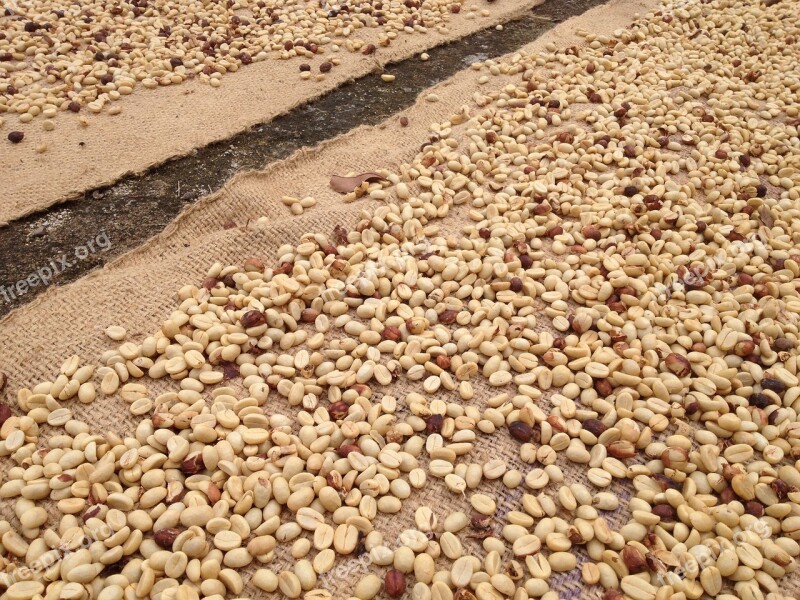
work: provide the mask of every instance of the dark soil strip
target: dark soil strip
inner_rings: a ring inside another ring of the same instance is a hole
[[[361,125],[376,124],[412,104],[423,90],[451,76],[473,62],[506,54],[536,39],[557,23],[601,4],[604,0],[549,0],[525,17],[505,24],[501,30],[491,28],[429,51],[430,60],[422,64],[417,56],[386,68],[398,78],[393,84],[384,83],[377,75],[370,75],[342,86],[323,97],[270,122],[253,128],[229,139],[197,150],[194,154],[168,162],[141,175],[128,177],[110,186],[87,192],[80,201],[66,203],[16,221],[0,230],[0,316],[31,300],[50,285],[66,283],[139,245],[163,229],[186,205],[219,188],[237,171],[263,168],[269,163],[286,157],[302,146],[312,146]]]

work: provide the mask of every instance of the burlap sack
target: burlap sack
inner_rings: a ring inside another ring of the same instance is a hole
[[[25,132],[25,142],[14,147],[4,140],[0,157],[0,181],[3,185],[4,197],[0,207],[0,227],[15,219],[77,196],[90,189],[109,184],[128,174],[140,173],[149,167],[186,154],[199,147],[227,138],[256,124],[266,122],[349,81],[363,76],[387,64],[405,59],[432,47],[458,39],[485,28],[509,20],[539,4],[544,0],[504,0],[488,5],[482,0],[469,0],[460,14],[451,15],[448,33],[403,34],[389,47],[368,56],[343,51],[338,54],[342,61],[322,82],[300,80],[297,61],[270,60],[253,64],[224,76],[220,89],[196,81],[152,90],[141,89],[117,102],[123,112],[117,116],[87,114],[91,123],[88,128],[82,127],[73,113],[60,113],[53,132],[44,132],[38,122],[19,126],[14,115],[4,115],[3,139],[10,130],[19,129]],[[377,42],[379,30],[363,31],[359,36],[367,43]],[[44,141],[48,146],[48,151],[40,155],[35,150]],[[491,8],[491,16],[481,16],[481,9]],[[466,18],[472,8],[477,18]]]
[[[183,284],[200,282],[211,263],[233,264],[255,255],[272,264],[281,243],[295,243],[305,232],[331,233],[336,224],[351,226],[377,202],[365,200],[346,205],[328,185],[330,175],[393,168],[412,158],[429,131],[429,124],[441,121],[471,101],[480,74],[468,69],[432,90],[442,99],[437,103],[420,101],[404,113],[411,125],[403,129],[394,117],[378,127],[362,127],[310,150],[303,150],[261,172],[240,174],[221,190],[188,209],[165,232],[101,270],[63,288],[54,288],[1,321],[0,368],[10,375],[10,391],[55,377],[63,358],[74,353],[91,362],[112,345],[101,333],[110,324],[123,325],[136,342],[155,331],[176,305],[175,292]],[[532,53],[552,41],[563,47],[581,42],[572,32],[581,28],[604,34],[629,23],[635,12],[644,12],[655,6],[655,0],[616,0],[560,25],[524,49]],[[385,533],[387,546],[396,547],[399,533],[414,526],[413,512],[420,504],[430,506],[441,520],[456,509],[470,513],[468,498],[452,494],[433,478],[422,492],[415,492],[398,515],[378,517],[376,527]],[[136,424],[121,400],[111,397],[87,406],[74,404],[70,406],[97,431],[131,432]],[[380,572],[363,556],[338,560],[335,568],[320,581],[339,598],[351,594],[358,579],[370,572]],[[467,461],[480,462],[499,457],[525,474],[531,467],[520,463],[518,445],[504,432],[482,437]],[[554,574],[550,585],[564,598],[599,598],[602,590],[582,585],[578,569],[566,574]],[[501,485],[484,482],[478,491],[496,495],[499,516],[518,508],[524,485],[510,492]],[[314,195],[319,204],[299,217],[293,217],[279,199],[286,195]],[[623,499],[621,509],[608,517],[616,528],[629,519],[625,501],[631,494],[629,485],[617,481],[608,489]],[[586,482],[585,470],[559,458],[567,482]],[[294,564],[284,546],[271,566],[277,572]],[[448,231],[457,231],[466,218],[457,210],[442,223]],[[474,402],[479,407],[498,390],[479,383]],[[404,382],[381,391],[401,398],[416,386]],[[782,579],[788,593],[797,593],[798,577]],[[462,537],[466,547],[481,557],[480,542]],[[289,413],[284,403],[275,399],[266,410]],[[0,503],[3,515],[16,523],[7,500]],[[487,84],[497,89],[512,79],[500,76]],[[166,389],[168,384],[147,382],[154,394]],[[259,216],[270,218],[267,227],[253,226]],[[240,227],[225,230],[222,225],[232,220]],[[578,549],[579,565],[587,558]],[[261,595],[250,586],[245,593]],[[549,327],[544,316],[539,327]]]

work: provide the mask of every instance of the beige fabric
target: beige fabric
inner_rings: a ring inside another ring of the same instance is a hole
[[[0,227],[15,219],[76,196],[89,189],[109,184],[126,175],[136,173],[213,142],[227,138],[256,124],[268,121],[311,99],[318,97],[350,80],[364,76],[386,64],[405,59],[432,47],[460,38],[497,23],[506,21],[540,4],[544,0],[503,0],[488,6],[483,0],[468,0],[462,13],[452,15],[448,33],[401,34],[391,46],[368,56],[343,50],[337,54],[342,61],[322,82],[300,80],[298,68],[301,60],[269,60],[251,65],[224,76],[220,89],[196,81],[152,90],[140,89],[116,103],[123,111],[117,117],[104,113],[95,116],[84,110],[91,122],[88,128],[81,127],[75,114],[62,112],[56,119],[56,130],[44,132],[39,119],[27,125],[18,125],[14,116],[5,116],[6,123],[1,130],[0,174],[4,195],[0,208]],[[15,129],[25,132],[25,142],[14,146],[5,140],[7,133]],[[366,42],[377,42],[379,30],[375,29],[358,36]],[[35,149],[44,141],[49,147],[46,153],[38,154]],[[490,16],[482,18],[480,9],[491,9]],[[468,9],[474,9],[475,19],[467,18]]]
[[[273,263],[279,244],[296,242],[303,233],[317,231],[330,233],[336,224],[351,226],[376,202],[362,201],[346,205],[328,186],[329,175],[394,167],[412,158],[433,122],[439,122],[471,101],[480,73],[468,69],[435,88],[441,103],[419,102],[405,113],[411,125],[401,129],[396,116],[379,127],[360,128],[311,150],[303,150],[264,171],[238,175],[219,192],[194,205],[159,236],[109,266],[63,288],[55,288],[1,321],[0,368],[10,375],[10,390],[54,377],[64,357],[76,352],[85,360],[93,360],[112,344],[102,334],[104,328],[112,324],[124,325],[137,342],[156,329],[176,305],[175,292],[181,285],[199,282],[212,262],[240,263],[249,256],[259,256]],[[551,40],[563,46],[580,42],[572,33],[579,27],[604,34],[628,23],[635,12],[644,12],[655,5],[655,0],[615,0],[561,25],[524,49],[535,51]],[[387,544],[394,548],[399,531],[413,527],[413,511],[420,505],[432,506],[440,520],[457,509],[470,513],[467,497],[458,497],[446,491],[440,481],[431,480],[423,492],[413,494],[399,516],[379,517],[375,525],[385,533]],[[74,405],[75,413],[100,431],[109,429],[129,433],[136,424],[119,399],[107,399],[88,406]],[[350,596],[356,581],[369,572],[378,572],[364,557],[341,560],[322,583],[338,597]],[[483,436],[469,460],[477,462],[491,458],[501,458],[525,473],[530,467],[519,462],[518,445],[503,431],[491,436]],[[567,574],[554,574],[550,584],[565,598],[601,597],[598,589],[585,590],[577,570]],[[497,495],[500,516],[517,507],[523,488],[508,492],[500,485],[482,484],[481,491]],[[319,204],[299,217],[293,217],[279,199],[283,195],[314,195]],[[622,509],[610,517],[616,526],[626,519],[625,500],[630,497],[630,488],[618,481],[609,489],[623,499]],[[568,482],[586,481],[584,469],[560,460]],[[293,564],[287,546],[281,546],[278,558],[270,565],[276,572]],[[496,392],[484,384],[475,387],[478,407]],[[463,222],[463,213],[456,212],[443,223],[448,230],[456,231]],[[400,397],[415,386],[403,384],[388,391]],[[797,590],[797,577],[783,579],[787,592]],[[480,555],[478,542],[461,536],[466,546]],[[511,78],[496,77],[487,85],[498,89]],[[252,221],[265,214],[270,225],[256,228]],[[222,225],[233,219],[240,227],[226,231]],[[269,410],[288,410],[277,400],[269,405]],[[166,388],[166,383],[149,384],[155,393]],[[0,502],[3,513],[9,515],[8,502]],[[579,565],[586,558],[579,552]]]

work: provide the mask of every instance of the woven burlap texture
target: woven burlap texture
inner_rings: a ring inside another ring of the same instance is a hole
[[[249,65],[225,76],[217,89],[197,81],[150,90],[142,88],[117,102],[122,109],[120,116],[90,115],[90,127],[79,125],[77,114],[59,113],[54,132],[45,132],[36,124],[17,126],[15,115],[5,115],[4,132],[19,129],[25,132],[25,142],[12,147],[8,144],[0,154],[0,179],[4,187],[4,197],[0,207],[0,227],[13,220],[43,209],[97,187],[109,184],[128,174],[134,174],[173,158],[186,155],[198,148],[229,137],[259,123],[264,123],[347,82],[441,44],[453,41],[490,26],[512,19],[540,4],[544,0],[504,0],[487,5],[484,0],[469,0],[460,14],[451,14],[447,34],[432,30],[425,34],[401,34],[391,47],[381,47],[373,56],[343,51],[338,54],[342,62],[321,81],[299,79],[298,61],[269,60]],[[367,43],[377,43],[378,29],[358,34]],[[47,142],[48,152],[37,154],[36,147]],[[481,9],[491,9],[490,16],[481,16]],[[466,18],[471,11],[475,18]]]
[[[362,127],[311,150],[303,150],[261,172],[240,174],[221,190],[191,207],[162,234],[103,269],[65,287],[53,289],[1,321],[0,368],[10,376],[9,391],[54,378],[63,359],[74,353],[91,362],[112,345],[102,332],[110,324],[123,325],[136,342],[157,329],[177,305],[175,293],[181,285],[200,282],[212,263],[237,264],[254,255],[273,263],[281,243],[295,244],[306,232],[330,233],[337,223],[351,228],[364,213],[379,204],[368,200],[347,204],[328,185],[329,175],[396,167],[411,159],[428,134],[430,124],[444,120],[465,105],[472,105],[480,73],[468,69],[433,89],[442,100],[436,104],[422,100],[403,113],[409,120],[409,127],[400,127],[396,116],[379,127]],[[532,53],[551,41],[562,47],[582,42],[574,33],[578,28],[606,34],[629,23],[634,14],[652,9],[655,0],[613,0],[557,27],[523,50]],[[413,511],[422,504],[433,508],[440,520],[457,509],[470,513],[468,497],[455,495],[445,489],[441,480],[431,479],[425,489],[410,496],[399,515],[379,516],[375,526],[385,533],[387,546],[396,547],[399,533],[414,526]],[[87,406],[74,404],[71,408],[97,431],[132,432],[136,422],[120,399],[111,397]],[[334,570],[320,580],[337,597],[349,596],[359,578],[370,572],[378,572],[364,556],[338,560]],[[467,462],[480,462],[498,457],[525,473],[531,468],[519,462],[519,445],[503,431],[490,436],[483,435]],[[600,598],[601,589],[584,587],[577,570],[566,574],[554,574],[550,585],[565,598]],[[518,508],[524,485],[510,492],[501,485],[484,481],[478,491],[496,496],[499,516]],[[295,218],[279,200],[284,195],[315,196],[319,204]],[[624,502],[630,497],[630,487],[617,481],[609,489],[623,499],[622,508],[608,518],[616,529],[629,517]],[[558,460],[568,482],[587,482],[585,468],[570,464],[562,457]],[[284,545],[270,567],[277,572],[290,567],[294,561]],[[480,407],[499,390],[479,382],[473,402]],[[401,382],[379,391],[397,396],[400,401],[417,384]],[[466,222],[462,211],[456,211],[441,224],[447,231],[457,231]],[[276,399],[266,406],[268,411],[289,412],[284,403]],[[167,390],[168,382],[147,382],[153,394]],[[788,593],[798,590],[797,577],[782,579]],[[491,79],[490,87],[498,88],[514,79],[502,76]],[[479,541],[464,539],[466,547],[481,557]],[[8,501],[2,501],[2,513],[15,523]],[[269,218],[267,226],[253,225],[261,215]],[[230,220],[238,224],[237,229],[222,228]],[[546,316],[541,318],[539,327],[548,328]],[[248,585],[246,593],[262,596]],[[579,565],[586,559],[579,550]],[[499,535],[501,518],[495,528]],[[547,394],[541,404],[549,404]]]

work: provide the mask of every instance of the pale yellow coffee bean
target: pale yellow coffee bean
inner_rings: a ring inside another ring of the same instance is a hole
[[[321,551],[315,556],[312,562],[312,565],[316,573],[320,574],[320,575],[328,572],[333,568],[335,560],[335,552],[329,548]]]
[[[484,494],[477,493],[472,495],[470,499],[470,503],[475,511],[481,514],[490,516],[494,514],[496,510],[496,504],[493,498]]]
[[[532,534],[526,534],[517,538],[512,545],[512,551],[517,556],[526,556],[538,552],[541,547],[541,540],[536,536]]]
[[[382,582],[378,576],[374,574],[369,574],[359,580],[355,587],[354,592],[354,596],[360,600],[372,600],[379,592],[382,586]]]
[[[464,513],[460,511],[456,511],[447,515],[444,522],[444,528],[446,532],[457,533],[469,525],[469,517]]]
[[[302,593],[302,589],[300,581],[296,574],[290,571],[282,571],[278,576],[278,588],[283,595],[288,598],[299,598]]]
[[[459,588],[467,587],[471,581],[474,570],[473,558],[469,556],[464,556],[454,561],[450,571],[450,579],[453,585]]]
[[[554,552],[547,558],[553,571],[560,572],[564,572],[574,570],[577,564],[577,559],[576,555],[570,552]]]

